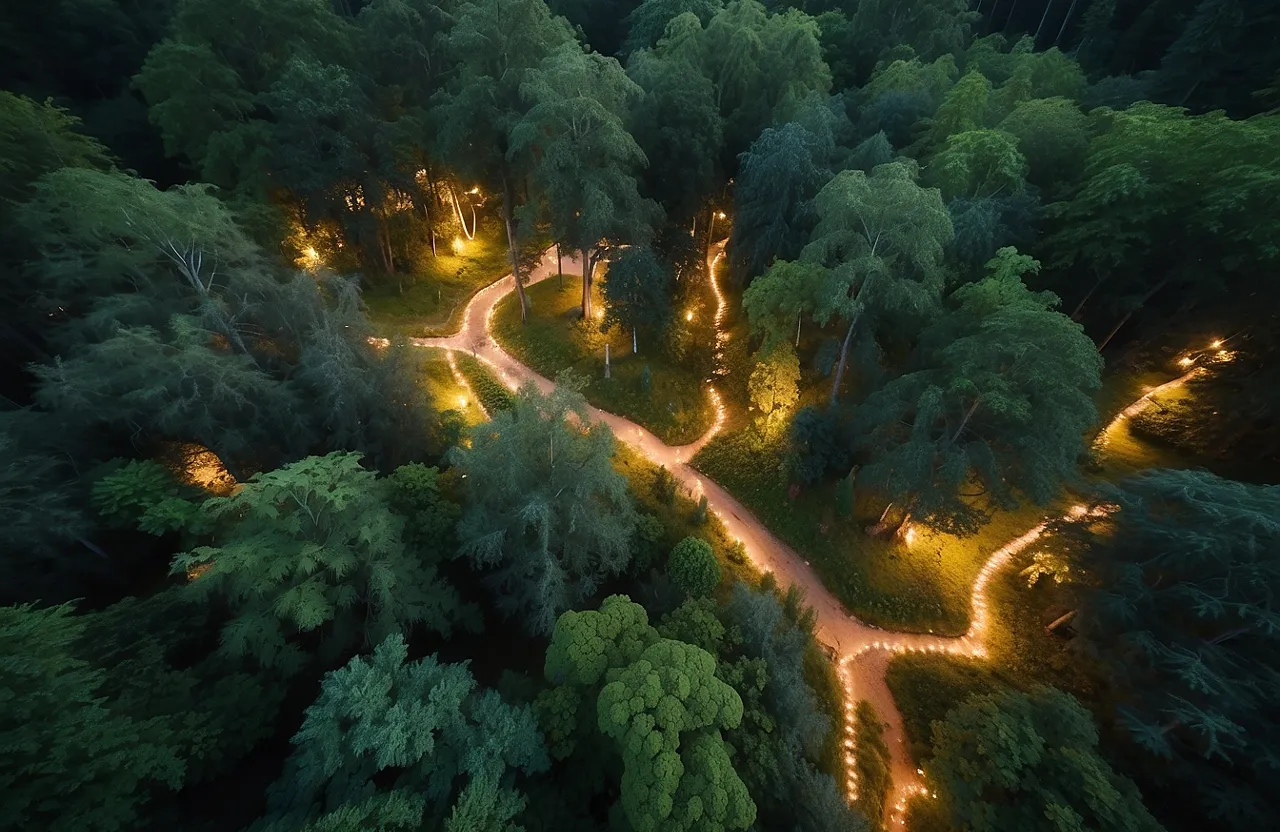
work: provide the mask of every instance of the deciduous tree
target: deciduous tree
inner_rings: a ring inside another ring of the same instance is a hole
[[[651,332],[667,324],[671,317],[671,297],[672,281],[669,269],[649,246],[631,246],[619,251],[610,261],[606,275],[603,290],[606,307],[601,330],[607,332],[615,325],[633,331],[633,353],[638,349],[637,330],[642,327]]]
[[[467,504],[458,529],[464,552],[477,567],[492,570],[489,578],[497,593],[500,606],[534,634],[550,633],[558,615],[593,594],[603,580],[623,572],[630,560],[630,539],[637,519],[625,480],[611,466],[614,438],[607,425],[591,420],[581,395],[562,384],[546,397],[530,384],[521,389],[511,410],[503,411],[472,437],[472,447],[454,450],[454,461],[467,479]]]

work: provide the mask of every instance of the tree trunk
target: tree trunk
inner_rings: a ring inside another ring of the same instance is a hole
[[[1018,0],[1013,0],[1009,13],[1006,18],[1005,23],[1001,30],[1006,32],[1016,11]]]
[[[1033,44],[1037,43],[1048,14],[1051,9],[1053,4],[1053,0],[1048,0],[1044,12],[1036,30],[1033,36]]]
[[[852,317],[842,345],[841,352],[830,398],[831,405],[836,403],[842,379],[846,367],[848,351],[860,314],[856,312]]]
[[[605,371],[604,375],[605,379],[610,379],[610,344],[606,342],[605,349]]]
[[[1099,276],[1095,283],[1077,305],[1070,316],[1075,321],[1081,313],[1086,303],[1110,276],[1110,272]]]
[[[589,250],[584,248],[580,250],[582,258],[582,316],[584,321],[590,317],[592,311],[591,304],[591,291],[593,264],[589,254]]]
[[[519,258],[514,229],[512,204],[513,198],[509,173],[504,162],[501,172],[501,176],[503,191],[503,214],[509,248],[509,254],[512,266],[512,274],[520,305],[521,317],[522,324],[527,323],[528,305],[519,270]]]
[[[1072,2],[1056,36],[1054,42],[1055,47],[1058,44],[1065,30],[1066,26],[1073,14],[1078,1],[1079,0],[1072,0]]]
[[[1046,633],[1051,634],[1060,627],[1070,622],[1077,614],[1077,610],[1071,610],[1056,619],[1045,627]]]
[[[638,353],[637,335],[635,327],[633,327],[633,355]]]
[[[797,322],[797,329],[796,342],[795,346],[798,351],[800,346],[801,332],[802,315],[799,315]]]
[[[970,420],[979,407],[980,399],[976,398],[965,414],[955,432],[949,439],[947,443],[944,447],[944,451],[950,447],[960,436]]]
[[[562,256],[560,244],[556,243],[557,266],[558,276],[558,290],[563,290],[563,279]]]
[[[1130,319],[1136,310],[1140,308],[1168,283],[1168,277],[1158,283],[1135,305],[1127,312],[1098,346],[1097,351],[1101,353],[1118,332]]]

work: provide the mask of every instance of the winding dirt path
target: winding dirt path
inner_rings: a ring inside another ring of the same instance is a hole
[[[1041,537],[1049,518],[991,554],[975,580],[971,595],[971,625],[962,637],[948,637],[887,631],[865,623],[849,613],[824,586],[806,560],[777,538],[726,490],[691,467],[688,462],[723,426],[725,414],[718,392],[708,386],[718,414],[712,427],[694,443],[672,447],[626,418],[591,407],[591,416],[609,425],[617,437],[669,471],[695,495],[703,493],[731,536],[741,541],[758,570],[774,573],[782,586],[798,586],[817,613],[817,637],[832,651],[845,692],[843,738],[846,767],[845,790],[851,802],[859,799],[854,752],[854,716],[857,701],[868,700],[886,724],[885,737],[890,753],[892,786],[886,802],[886,825],[904,827],[906,803],[915,794],[930,794],[922,772],[908,757],[903,720],[886,684],[886,670],[893,655],[910,652],[944,653],[979,658],[987,656],[985,643],[988,626],[987,589],[990,580],[1009,560]],[[545,393],[555,388],[553,382],[532,371],[500,348],[490,334],[490,320],[497,303],[515,288],[510,274],[477,293],[467,305],[460,331],[453,336],[410,339],[413,345],[468,352],[491,366],[512,390],[531,380]],[[1102,446],[1122,422],[1144,409],[1156,394],[1183,384],[1201,370],[1195,367],[1185,375],[1152,390],[1126,408],[1099,434],[1098,444]],[[556,274],[556,259],[549,249],[525,285],[531,285]],[[717,330],[725,315],[725,301],[714,276],[719,254],[711,262],[712,287],[717,300]],[[1087,509],[1076,505],[1068,516],[1083,517]],[[578,266],[577,257],[565,257],[565,268]]]

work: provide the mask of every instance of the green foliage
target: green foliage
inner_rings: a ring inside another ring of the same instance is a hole
[[[685,599],[681,605],[663,617],[657,631],[663,638],[684,642],[700,648],[714,655],[720,655],[725,646],[728,635],[726,628],[717,616],[717,605],[714,599],[707,597],[691,597]],[[763,679],[759,685],[763,689]]]
[[[1123,699],[1117,721],[1134,745],[1162,769],[1170,788],[1196,794],[1205,817],[1221,823],[1246,824],[1269,815],[1274,808],[1275,772],[1265,761],[1277,740],[1267,698],[1277,654],[1275,614],[1269,601],[1280,582],[1280,561],[1276,558],[1280,493],[1275,486],[1253,486],[1221,479],[1206,472],[1156,469],[1104,490],[1103,499],[1118,511],[1105,523],[1064,525],[1061,531],[1077,544],[1075,552],[1089,584],[1075,623],[1086,642],[1098,651]]]
[[[74,577],[85,573],[85,567],[79,558],[68,558],[72,543],[86,534],[90,526],[78,506],[65,461],[25,439],[40,429],[28,413],[0,413],[0,546],[7,554],[0,562],[0,597],[7,600],[41,597],[47,600],[62,600],[69,597],[79,586]]]
[[[748,382],[748,388],[753,405],[758,412],[757,424],[764,436],[772,436],[780,425],[780,421],[795,405],[799,397],[798,383],[800,379],[799,359],[789,342],[778,341],[764,347],[755,358],[755,365]]]
[[[517,395],[512,409],[494,414],[492,421],[474,433],[471,448],[454,449],[454,462],[467,478],[468,502],[458,529],[464,552],[477,567],[492,570],[489,579],[497,591],[500,606],[533,634],[551,633],[558,615],[593,594],[601,581],[626,570],[630,560],[629,545],[637,517],[625,481],[609,464],[615,441],[607,425],[590,419],[582,396],[562,383],[547,397],[529,383]]]
[[[745,285],[763,273],[776,260],[793,260],[798,256],[815,221],[811,200],[831,177],[830,165],[834,151],[832,136],[815,133],[796,121],[779,127],[765,129],[742,157],[734,188],[734,218],[728,246],[730,273],[738,283]]]
[[[657,633],[649,626],[646,610],[625,596],[615,595],[605,599],[598,611],[566,611],[557,621],[546,656],[545,675],[553,684],[580,687],[597,685],[609,669],[628,665],[637,660],[643,651],[657,639]]]
[[[763,274],[752,281],[743,294],[742,305],[754,334],[763,335],[766,342],[789,342],[794,332],[793,321],[798,323],[804,314],[813,314],[816,309],[822,286],[827,278],[826,271],[816,264],[776,260]]]
[[[940,189],[945,199],[950,200],[957,197],[982,198],[1019,193],[1024,189],[1028,170],[1026,160],[1019,151],[1016,136],[996,130],[977,129],[953,134],[948,137],[943,148],[933,158],[926,170],[926,178]]]
[[[634,331],[640,328],[650,331],[668,324],[671,317],[671,271],[648,246],[632,246],[623,250],[610,260],[603,287],[603,294],[606,304],[601,330],[605,333],[615,326]],[[641,385],[647,390],[652,381],[652,375],[646,363]],[[648,386],[644,382],[645,377],[649,379]]]
[[[442,493],[439,468],[418,463],[411,463],[395,469],[384,481],[388,491],[387,504],[391,510],[406,520],[404,533],[406,541],[425,552],[436,552],[438,558],[452,554],[455,526],[461,515],[461,507]]]
[[[97,141],[81,133],[81,121],[50,101],[43,103],[0,90],[0,212],[0,219],[9,224],[11,206],[24,201],[33,193],[33,185],[42,175],[63,167],[107,168],[110,164],[107,150]],[[10,287],[6,285],[4,289],[7,295]]]
[[[880,829],[892,783],[889,750],[883,736],[885,728],[872,704],[864,699],[857,703],[855,714],[855,755],[857,762],[859,804],[874,829]]]
[[[96,481],[92,487],[91,502],[98,515],[118,527],[135,527],[150,511],[167,499],[178,495],[178,483],[164,466],[153,460],[131,460]]]
[[[442,664],[433,655],[407,664],[408,648],[398,632],[378,645],[370,658],[356,656],[344,667],[325,675],[317,701],[307,709],[303,725],[293,740],[296,748],[271,796],[271,819],[299,821],[314,817],[317,809],[335,810],[367,798],[376,786],[389,783],[388,796],[398,794],[397,805],[377,807],[378,816],[394,808],[397,826],[408,808],[418,811],[418,822],[440,823],[452,805],[445,828],[505,830],[524,807],[524,798],[511,787],[517,770],[531,775],[545,770],[549,762],[535,721],[527,706],[509,706],[492,690],[479,690],[465,664]]]
[[[840,479],[837,483],[835,491],[835,508],[842,516],[852,517],[854,508],[854,482],[856,474],[852,469],[848,474]]]
[[[1064,97],[1035,99],[1021,103],[999,123],[998,129],[1017,138],[1019,152],[1025,157],[1028,165],[1028,180],[1043,188],[1075,181],[1082,170],[1089,143],[1088,119],[1074,102]]]
[[[865,0],[859,3],[851,19],[852,26],[859,35],[861,62],[869,68],[896,48],[904,44],[926,61],[961,51],[969,36],[971,26],[981,18],[977,13],[970,10],[962,0],[926,0],[904,9],[890,0]]]
[[[1051,688],[1039,687],[1026,694],[1011,691],[971,697],[933,727],[934,757],[924,764],[926,775],[956,825],[975,830],[1002,830],[1034,827],[1047,819],[1060,829],[1157,830],[1162,828],[1147,811],[1133,782],[1115,774],[1099,753],[1097,732],[1091,716],[1073,697]]]
[[[515,397],[511,390],[498,380],[488,366],[477,359],[462,352],[455,352],[455,360],[459,369],[484,409],[490,414],[513,409]]]
[[[941,145],[952,135],[984,128],[987,123],[991,89],[990,81],[980,72],[969,69],[947,93],[932,120],[926,142],[933,146]]]
[[[987,519],[984,510],[959,495],[971,482],[979,481],[999,505],[1016,506],[1014,489],[1041,504],[1055,496],[1063,481],[1074,474],[1084,434],[1097,417],[1091,396],[1100,386],[1101,358],[1079,325],[1054,310],[1058,299],[1050,293],[1031,293],[1019,276],[1039,264],[1005,248],[987,265],[993,276],[961,287],[952,294],[950,311],[922,336],[921,364],[933,364],[933,368],[907,373],[874,392],[858,410],[856,435],[868,459],[858,477],[894,501],[903,500],[907,510],[927,525],[959,533],[972,533]]]
[[[696,597],[710,595],[719,584],[721,575],[719,565],[709,544],[698,538],[689,537],[684,539],[672,550],[668,564],[667,570],[674,584],[688,595]]]
[[[692,523],[696,526],[700,526],[707,522],[708,516],[708,510],[707,497],[703,494],[699,500],[692,517]]]
[[[653,495],[664,504],[671,505],[674,501],[678,486],[676,479],[664,466],[659,466],[653,482]]]
[[[267,667],[295,668],[304,656],[294,639],[300,634],[322,630],[326,651],[332,656],[355,645],[374,643],[401,629],[420,624],[436,632],[448,633],[463,611],[457,595],[432,566],[404,546],[404,520],[391,511],[375,474],[360,467],[360,455],[336,453],[321,457],[310,457],[269,473],[254,475],[234,496],[207,500],[204,512],[221,527],[214,544],[175,557],[172,572],[199,574],[187,590],[199,599],[222,598],[231,608],[234,616],[222,629],[222,649],[232,656],[248,655]]]
[[[599,730],[619,744],[623,760],[622,807],[635,830],[745,829],[755,820],[755,806],[730,761],[728,750],[717,729],[735,728],[742,719],[742,700],[732,688],[715,677],[715,658],[705,651],[688,644],[662,639],[649,646],[634,662],[619,672],[600,692],[597,702]]]
[[[68,605],[39,609],[26,605],[0,608],[0,748],[4,762],[0,766],[0,824],[11,829],[101,830],[105,832],[136,827],[138,807],[147,799],[147,789],[161,785],[175,790],[183,783],[185,767],[177,756],[171,727],[159,718],[136,720],[115,711],[99,695],[106,674],[75,655],[72,646],[84,634],[85,620],[72,617]]]

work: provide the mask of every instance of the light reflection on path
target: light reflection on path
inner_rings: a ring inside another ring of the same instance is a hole
[[[855,710],[858,699],[869,700],[885,725],[884,739],[890,751],[891,790],[886,800],[886,821],[893,827],[904,827],[906,803],[914,794],[930,795],[922,773],[908,757],[903,719],[888,689],[885,673],[893,655],[911,652],[940,653],[978,658],[987,657],[988,584],[1000,569],[1039,538],[1049,523],[1049,518],[991,554],[976,578],[971,593],[971,624],[964,636],[952,637],[887,631],[865,623],[846,611],[838,600],[825,588],[807,561],[771,534],[765,526],[723,488],[686,464],[722,428],[726,413],[718,392],[709,387],[717,413],[713,426],[698,440],[682,446],[668,446],[647,430],[624,418],[591,406],[590,416],[608,424],[617,437],[644,455],[652,464],[664,466],[696,497],[704,495],[730,536],[743,543],[747,554],[759,571],[773,572],[782,586],[797,586],[817,613],[817,638],[832,651],[845,692],[843,736],[846,770],[844,787],[850,800],[858,800],[854,738]],[[490,320],[497,303],[515,288],[510,275],[479,291],[466,306],[461,330],[453,336],[409,339],[417,346],[466,351],[490,365],[506,385],[513,390],[530,380],[545,394],[553,390],[554,383],[526,367],[499,347],[490,335]],[[1116,416],[1099,435],[1096,446],[1102,448],[1119,425],[1148,406],[1155,395],[1181,385],[1201,371],[1198,366],[1181,377],[1151,390]],[[722,254],[722,245],[711,260],[712,286],[716,299],[717,353],[723,345],[725,333],[721,331],[727,305],[715,278],[715,268]],[[525,283],[530,286],[557,273],[555,256],[549,249]],[[1067,516],[1079,519],[1097,513],[1076,505]],[[565,268],[578,263],[576,256],[563,258]]]

